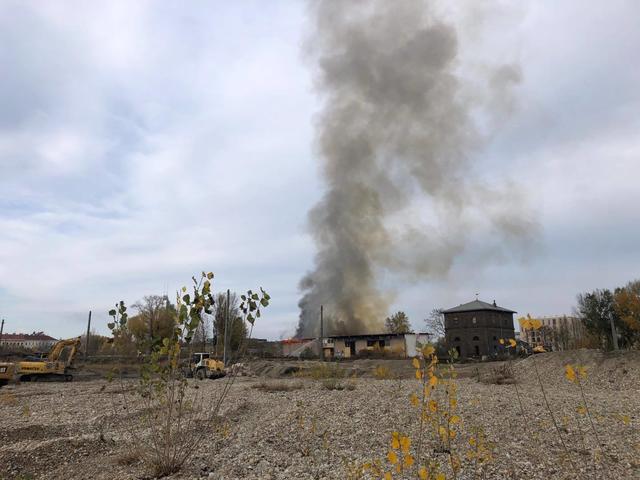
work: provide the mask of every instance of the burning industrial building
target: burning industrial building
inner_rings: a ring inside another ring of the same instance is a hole
[[[496,248],[515,245],[527,240],[533,224],[514,192],[480,182],[472,173],[474,159],[483,142],[478,118],[489,118],[492,109],[502,108],[521,77],[517,65],[483,65],[483,76],[468,82],[462,71],[461,45],[457,28],[439,5],[421,0],[350,2],[323,0],[311,3],[310,14],[314,28],[305,49],[315,72],[315,83],[324,103],[317,120],[317,149],[326,191],[309,215],[310,230],[317,248],[314,267],[300,282],[302,294],[297,335],[303,337],[318,336],[320,304],[325,307],[325,333],[351,335],[383,331],[383,321],[394,298],[394,291],[381,287],[376,278],[385,271],[402,279],[422,280],[447,274],[455,259],[464,252],[472,229],[479,226]]]

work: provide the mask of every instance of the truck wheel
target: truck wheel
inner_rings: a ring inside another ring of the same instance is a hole
[[[204,380],[206,377],[206,373],[203,367],[196,372],[196,377],[200,380]]]

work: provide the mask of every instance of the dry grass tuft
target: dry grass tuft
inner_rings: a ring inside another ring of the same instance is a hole
[[[295,382],[277,381],[267,382],[263,381],[258,384],[252,386],[252,387],[261,391],[268,392],[282,392],[299,390],[303,388],[303,384],[300,382]]]
[[[322,384],[324,389],[331,390],[348,390],[350,391],[355,389],[355,384],[351,382],[344,382],[337,378],[328,378],[323,380]]]
[[[489,375],[483,378],[483,383],[502,385],[505,384],[512,384],[516,383],[516,380],[512,364],[510,363],[503,363],[505,364],[493,368],[489,374]]]
[[[123,452],[116,457],[115,463],[121,466],[129,466],[137,463],[141,461],[143,457],[142,452],[138,449],[129,449]]]

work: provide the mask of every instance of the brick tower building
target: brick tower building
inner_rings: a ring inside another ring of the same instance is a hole
[[[500,338],[506,339],[515,337],[513,317],[514,311],[496,305],[495,300],[492,304],[476,300],[443,311],[445,324],[445,338],[448,348],[456,348],[460,357],[475,357],[490,356],[498,353],[502,346],[499,342]]]

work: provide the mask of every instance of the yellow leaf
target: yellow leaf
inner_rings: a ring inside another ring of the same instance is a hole
[[[447,430],[444,426],[440,426],[438,430],[439,433],[441,437],[443,437],[445,440],[448,434]]]
[[[569,363],[565,367],[565,376],[569,381],[574,382],[575,382],[576,378],[576,374],[573,368]]]
[[[431,356],[435,352],[435,348],[431,345],[425,345],[427,346],[423,347],[422,352],[425,357]]]
[[[538,330],[542,326],[542,322],[539,320],[537,319],[533,319],[529,321],[530,324],[532,329],[534,330]]]
[[[414,458],[410,455],[408,455],[404,457],[404,465],[407,467],[411,467],[414,463]]]
[[[471,446],[475,446],[476,444],[476,439],[474,437],[470,437],[472,438],[469,438],[469,443]]]
[[[392,439],[391,446],[394,450],[397,450],[399,447],[400,449],[400,443],[398,439],[398,438],[395,437]]]
[[[392,480],[392,473],[390,472],[386,472],[384,476],[385,480]]]
[[[409,438],[405,436],[402,436],[400,440],[400,444],[403,452],[406,453],[410,452],[409,451],[411,442]]]
[[[456,435],[456,432],[453,430],[449,430],[449,437],[450,439],[454,439]]]
[[[586,378],[587,374],[586,367],[582,366],[577,366],[579,376],[582,378]]]
[[[620,417],[622,421],[625,425],[629,425],[630,421],[630,416],[626,415],[621,415]]]
[[[546,351],[542,345],[540,345],[533,348],[533,352],[539,353],[543,353],[546,352]]]
[[[524,317],[520,317],[518,320],[520,326],[522,330],[527,330],[531,328],[531,324],[530,324],[529,320]]]
[[[508,340],[510,344],[510,347],[516,347],[517,344],[515,340],[516,339],[512,339],[512,338]]]
[[[390,452],[389,450],[387,457],[388,461],[392,464],[396,464],[398,461],[398,457],[395,451],[391,450]]]
[[[505,341],[504,343],[504,339],[500,338],[499,341],[500,344],[503,345],[504,345]]]
[[[421,480],[427,480],[428,478],[428,472],[427,470],[424,466],[420,468],[418,473]]]
[[[430,400],[429,403],[429,410],[432,412],[436,412],[438,408],[438,405],[436,401],[434,400]]]
[[[455,425],[459,423],[461,419],[458,415],[453,415],[450,419],[450,423]]]
[[[402,465],[399,463],[398,463],[395,468],[397,473],[402,473]]]
[[[450,398],[449,404],[451,409],[455,409],[457,406],[457,399],[455,398]]]
[[[430,377],[429,381],[429,385],[434,389],[438,382],[438,378],[434,375]]]
[[[435,480],[446,480],[446,477],[444,473],[438,473],[435,478]]]
[[[586,414],[587,411],[585,407],[584,406],[580,406],[577,408],[577,412],[582,415]]]
[[[422,371],[421,370],[417,370],[416,369],[415,374],[416,379],[421,380],[423,377]]]
[[[417,369],[419,369],[421,368],[420,361],[419,362],[418,358],[413,358],[412,363],[413,367]]]
[[[414,406],[418,406],[420,402],[418,397],[414,392],[410,397],[411,404]]]

